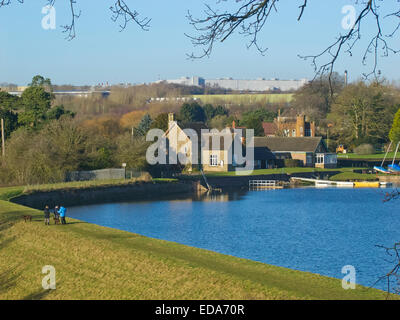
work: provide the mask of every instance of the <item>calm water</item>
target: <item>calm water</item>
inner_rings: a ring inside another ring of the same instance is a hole
[[[68,208],[68,216],[96,224],[128,231],[155,238],[167,240],[266,263],[320,274],[339,278],[343,277],[341,270],[344,265],[353,265],[357,272],[357,283],[370,286],[393,265],[387,262],[385,251],[374,246],[380,244],[389,246],[400,240],[400,221],[399,200],[386,203],[382,203],[383,195],[388,189],[328,189],[300,188],[268,191],[252,191],[245,193],[220,194],[199,199],[193,198],[156,200],[152,201],[97,205]],[[375,287],[383,288],[383,284]]]

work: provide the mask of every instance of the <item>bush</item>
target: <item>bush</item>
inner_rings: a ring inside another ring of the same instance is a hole
[[[375,151],[374,147],[370,144],[362,144],[360,145],[354,149],[354,153],[361,155],[374,154],[375,152]]]
[[[301,167],[302,165],[302,161],[297,159],[285,159],[284,162],[284,167],[294,168],[295,167]]]

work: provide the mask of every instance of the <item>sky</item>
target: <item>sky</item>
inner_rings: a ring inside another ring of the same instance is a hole
[[[175,79],[184,76],[200,76],[207,79],[229,77],[240,79],[270,78],[289,79],[314,78],[314,70],[310,62],[301,59],[297,56],[315,54],[326,48],[340,33],[345,34],[341,21],[347,15],[342,12],[342,7],[353,4],[358,13],[361,7],[352,0],[311,0],[300,22],[296,21],[302,0],[281,0],[259,37],[260,45],[269,49],[263,57],[255,48],[247,48],[248,38],[235,34],[225,42],[217,44],[210,58],[195,60],[188,59],[187,54],[199,52],[185,35],[195,33],[187,18],[188,10],[196,16],[202,16],[205,3],[216,6],[216,0],[151,0],[141,1],[125,0],[133,9],[152,19],[150,31],[142,31],[132,23],[121,33],[119,25],[111,20],[110,0],[77,0],[77,7],[82,13],[76,24],[77,37],[71,41],[66,40],[61,27],[70,22],[70,13],[67,0],[57,0],[55,5],[56,13],[56,28],[48,30],[42,29],[42,9],[46,0],[26,0],[23,5],[14,0],[10,6],[0,8],[0,81],[26,85],[36,73],[50,78],[54,84],[92,85],[99,83],[145,83],[163,79]],[[373,21],[369,19],[363,27],[363,38],[351,57],[345,54],[340,57],[335,70],[341,74],[348,69],[350,81],[361,78],[363,73],[371,71],[372,59],[366,67],[362,63],[362,56],[369,38],[373,31]],[[400,54],[380,58],[379,67],[383,76],[389,80],[399,80]],[[385,10],[400,8],[396,0],[385,0],[389,5]],[[400,35],[390,41],[393,47],[400,49]],[[224,6],[235,7],[235,0],[228,0]],[[388,27],[393,27],[393,21],[387,18]]]

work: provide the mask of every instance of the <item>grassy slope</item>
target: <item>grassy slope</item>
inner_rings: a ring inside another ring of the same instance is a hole
[[[358,286],[356,290],[342,290],[340,280],[268,265],[164,241],[152,239],[130,233],[68,219],[69,224],[64,226],[45,226],[42,220],[42,212],[0,200],[0,299],[379,299],[387,297],[383,292]],[[52,291],[44,291],[41,287],[42,276],[41,271],[44,265],[54,265],[57,273],[57,289]],[[20,217],[27,214],[34,216],[33,222],[24,222]]]
[[[311,172],[327,172],[334,171],[351,172],[356,169],[361,169],[359,168],[343,168],[327,169],[311,168],[300,167],[296,168],[287,168],[269,169],[265,169],[255,170],[252,172],[247,173],[250,175],[257,175],[280,174],[287,173],[290,174],[294,173]],[[214,177],[233,176],[237,176],[237,174],[234,170],[229,172],[210,172],[206,173],[207,178],[208,177]]]
[[[351,153],[347,153],[349,154],[338,154],[338,158],[341,159],[364,159],[375,160],[373,159],[379,160],[383,160],[385,153],[370,154],[366,155],[362,155]],[[393,160],[394,154],[396,153],[392,152],[389,152],[386,158],[386,160]],[[399,155],[399,153],[396,157],[397,160],[400,160]]]
[[[344,172],[330,177],[330,180],[335,181],[378,181],[379,177],[375,174],[364,174],[349,172]]]

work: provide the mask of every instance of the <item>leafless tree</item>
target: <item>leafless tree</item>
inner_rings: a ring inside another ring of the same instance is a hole
[[[361,38],[362,30],[369,20],[373,21],[375,31],[365,49],[362,59],[363,64],[367,64],[367,60],[371,55],[373,59],[371,71],[365,75],[366,79],[370,76],[379,77],[378,63],[379,57],[400,52],[391,46],[389,40],[398,34],[400,27],[400,2],[396,0],[353,0],[355,4],[361,6],[360,12],[356,18],[354,26],[343,34],[339,34],[334,41],[319,53],[311,55],[298,55],[301,59],[310,60],[315,70],[315,77],[328,73],[331,80],[335,65],[340,55],[344,53],[351,55]],[[200,58],[210,56],[217,42],[223,42],[236,33],[250,38],[248,47],[254,46],[262,55],[266,52],[259,40],[260,33],[264,29],[270,16],[278,11],[279,0],[216,0],[216,6],[205,5],[203,17],[197,18],[189,12],[187,16],[195,31],[195,35],[187,35],[195,46],[201,47],[201,54],[190,54],[190,58]],[[120,27],[123,31],[129,22],[133,22],[143,30],[149,30],[151,19],[146,17],[142,18],[136,10],[131,9],[131,3],[126,0],[110,0],[113,4],[110,8],[113,21],[120,21]],[[62,26],[69,40],[75,38],[75,24],[81,13],[75,7],[80,0],[62,0],[70,2],[71,22],[66,25]],[[297,0],[297,4],[292,0],[298,8],[299,12],[297,17],[298,21],[302,20],[305,12],[311,4],[308,0]],[[0,0],[0,8],[9,5],[14,2],[24,3],[24,0]],[[383,27],[383,20],[392,22],[393,28],[387,32]],[[381,8],[384,3],[392,8],[387,12]],[[57,0],[43,0],[53,6]]]
[[[390,258],[389,263],[394,264],[394,267],[387,273],[378,279],[375,283],[376,284],[380,282],[385,282],[385,285],[387,293],[387,297],[389,297],[390,293],[400,294],[400,243],[396,243],[391,247],[386,247],[381,245],[377,245],[377,247],[384,249]]]
[[[151,19],[147,17],[142,18],[136,10],[131,10],[126,0],[111,0],[115,3],[109,8],[112,14],[111,18],[114,22],[121,21],[119,25],[121,31],[125,29],[130,21],[139,26],[141,29],[147,31],[150,26]],[[71,19],[70,23],[62,26],[63,32],[66,33],[66,40],[73,40],[76,36],[76,21],[81,15],[81,11],[77,9],[77,3],[80,0],[62,0],[68,2],[70,9]],[[24,3],[24,0],[0,0],[0,8],[11,4],[14,2]],[[44,4],[51,6],[54,6],[58,0],[44,0]]]
[[[371,73],[363,75],[367,78],[372,75],[378,77],[380,73],[378,69],[378,60],[380,56],[387,56],[391,53],[398,53],[399,51],[392,48],[389,44],[388,40],[396,35],[400,27],[400,5],[398,0],[370,0],[366,1],[354,0],[356,4],[362,5],[362,9],[356,18],[354,25],[347,33],[339,35],[335,41],[319,53],[312,55],[298,56],[306,60],[310,60],[315,70],[315,77],[328,74],[330,79],[339,56],[344,53],[351,55],[353,50],[361,38],[361,29],[370,17],[374,20],[375,32],[367,46],[362,58],[363,65],[367,63],[367,59],[371,54],[374,60]],[[233,4],[227,8],[231,9],[220,11],[210,5],[206,5],[203,18],[196,18],[189,11],[188,18],[196,31],[196,35],[188,35],[194,46],[202,47],[201,54],[191,54],[190,58],[201,58],[210,55],[217,42],[223,42],[236,32],[250,38],[248,47],[255,46],[263,55],[266,50],[259,44],[259,36],[271,14],[278,11],[279,0],[235,0],[237,6],[232,10]],[[395,18],[397,26],[388,33],[384,33],[382,26],[383,19]],[[298,6],[299,12],[297,20],[301,20],[305,11],[310,4],[308,0],[299,0]],[[382,14],[380,4],[393,2],[393,6],[398,8],[387,14]],[[233,0],[218,0],[216,6],[222,6],[228,1],[232,4]]]
[[[380,282],[384,282],[388,296],[388,298],[390,293],[400,294],[400,242],[394,244],[393,247],[388,247],[381,245],[376,245],[376,246],[385,250],[390,259],[388,262],[394,265],[386,274],[382,276],[376,281],[374,285]],[[398,199],[400,197],[400,193],[397,189],[390,192],[386,192],[384,196],[383,202],[387,202]]]

